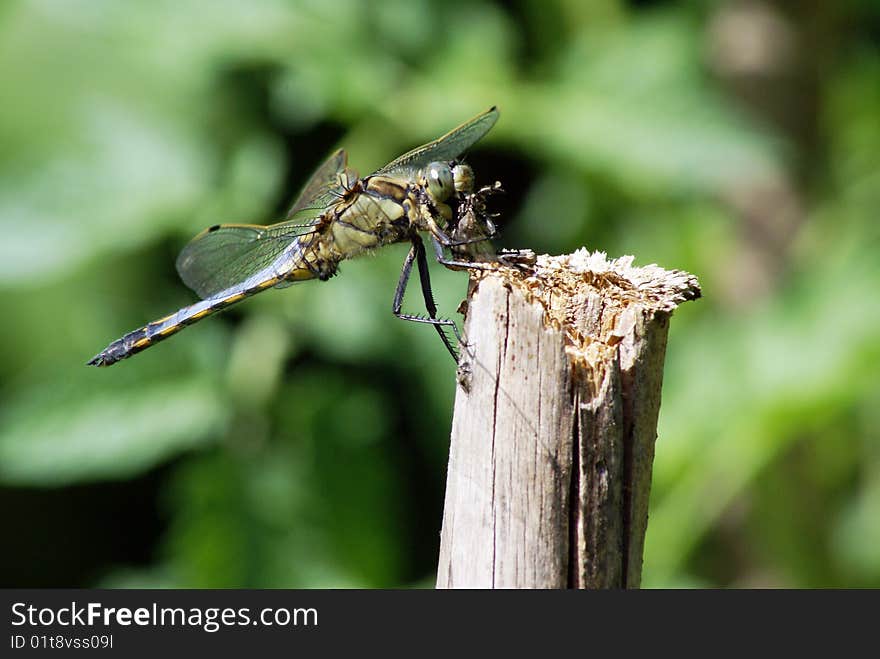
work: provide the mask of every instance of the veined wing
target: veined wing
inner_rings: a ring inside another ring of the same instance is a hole
[[[202,298],[206,299],[249,280],[269,267],[297,240],[303,246],[308,240],[307,236],[314,231],[318,216],[340,196],[356,175],[346,168],[347,154],[341,149],[332,154],[312,175],[289,210],[286,221],[270,226],[239,224],[214,225],[197,235],[182,251],[177,259],[176,266],[181,279]]]
[[[395,176],[413,180],[419,170],[432,162],[443,162],[455,160],[470,147],[482,138],[493,127],[499,116],[498,108],[494,107],[468,121],[439,138],[433,141],[407,152],[379,170],[375,174]]]
[[[320,212],[334,202],[357,177],[356,173],[347,168],[347,154],[343,149],[339,149],[326,160],[312,175],[287,213],[287,220],[295,220],[312,211]]]
[[[315,234],[317,218],[307,225],[284,222],[269,226],[240,224],[216,225],[207,229],[195,237],[181,252],[176,263],[177,270],[184,283],[198,294],[203,300],[251,280],[256,274],[268,278],[271,274],[268,270],[296,241],[301,249],[306,247]]]

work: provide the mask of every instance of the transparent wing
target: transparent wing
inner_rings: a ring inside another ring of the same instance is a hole
[[[215,225],[196,236],[181,252],[176,263],[177,270],[184,283],[204,299],[242,283],[271,266],[293,242],[298,241],[301,248],[306,248],[314,235],[316,224],[296,224],[284,222],[270,226],[247,225],[243,224]]]
[[[347,169],[347,154],[341,149],[334,153],[312,174],[290,209],[284,222],[269,226],[238,224],[216,225],[200,233],[181,251],[176,263],[177,270],[184,283],[204,299],[236,286],[271,266],[278,257],[296,240],[302,248],[306,246],[313,231],[318,217],[326,208],[334,203],[356,177],[353,171]]]
[[[313,211],[319,212],[333,203],[357,177],[355,173],[347,168],[347,153],[341,148],[330,156],[312,175],[289,210],[286,216],[288,220],[295,220],[306,214],[314,215]]]
[[[486,134],[493,126],[497,120],[499,115],[498,109],[494,106],[487,111],[477,116],[439,138],[433,141],[407,152],[379,170],[375,174],[395,176],[413,180],[419,170],[425,167],[429,163],[437,161],[451,161],[457,158]]]

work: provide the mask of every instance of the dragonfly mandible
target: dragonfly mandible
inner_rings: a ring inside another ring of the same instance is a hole
[[[181,252],[175,265],[181,278],[203,300],[143,326],[114,341],[87,364],[106,367],[146,349],[198,321],[262,291],[312,279],[327,280],[336,273],[340,262],[385,245],[407,241],[411,243],[393,298],[392,313],[399,318],[433,325],[454,359],[459,357],[444,329],[449,327],[460,341],[455,322],[437,317],[437,310],[431,290],[425,248],[419,233],[428,233],[438,262],[453,269],[486,268],[478,262],[487,255],[486,241],[495,231],[483,199],[500,188],[500,184],[474,191],[474,173],[459,157],[492,128],[499,116],[495,106],[435,140],[411,150],[363,179],[348,167],[345,150],[337,151],[313,173],[283,221],[269,226],[238,224],[213,225],[196,236]],[[427,316],[402,313],[402,302],[413,264],[417,265]],[[452,258],[445,257],[444,248],[450,250]]]

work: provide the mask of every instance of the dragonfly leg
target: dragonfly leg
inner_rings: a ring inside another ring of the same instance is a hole
[[[459,269],[490,270],[497,269],[497,266],[491,263],[486,263],[467,261],[451,260],[446,258],[443,250],[443,246],[440,241],[433,235],[431,239],[437,261],[441,264],[448,267]]]
[[[394,297],[392,311],[395,316],[401,319],[433,325],[441,338],[445,346],[457,364],[458,354],[444,331],[445,326],[451,328],[457,339],[460,343],[461,337],[453,320],[437,318],[437,310],[431,287],[424,245],[420,237],[416,235],[412,239],[412,246],[404,262]],[[421,286],[428,317],[405,313],[401,311],[403,299],[411,273],[414,260],[418,266]]]
[[[437,310],[432,291],[426,254],[424,244],[420,237],[416,234],[415,241],[418,267],[421,287],[426,308],[431,318],[437,321],[434,326],[453,358],[458,362],[458,355],[454,347],[450,345],[448,338],[443,329],[445,327],[451,328],[459,345],[462,340],[455,322],[448,319],[437,319]]]
[[[503,250],[494,253],[489,262],[471,261],[464,261],[446,258],[443,252],[443,246],[436,238],[432,237],[432,241],[436,257],[439,263],[452,269],[491,270],[497,270],[499,265],[515,268],[522,272],[529,273],[533,271],[537,256],[529,249],[516,250]]]

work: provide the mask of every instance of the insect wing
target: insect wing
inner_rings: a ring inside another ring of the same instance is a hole
[[[433,141],[407,152],[379,170],[374,174],[402,177],[413,181],[419,171],[431,162],[448,162],[456,159],[470,147],[487,134],[497,121],[499,115],[498,108],[494,107],[468,121],[439,138]]]
[[[288,220],[295,220],[309,214],[313,216],[326,208],[337,200],[353,182],[357,177],[356,173],[347,168],[347,153],[341,148],[330,156],[312,175],[289,210],[286,216]]]
[[[314,232],[318,216],[338,199],[357,174],[347,168],[347,154],[341,149],[334,153],[312,174],[288,212],[286,221],[270,226],[239,224],[215,225],[196,236],[181,252],[175,265],[183,282],[204,299],[252,280],[257,275],[271,278],[276,272],[272,266],[296,240],[301,248],[308,244],[308,235]]]
[[[204,299],[249,281],[258,275],[267,279],[276,274],[273,264],[296,242],[296,249],[301,250],[308,245],[316,229],[315,223],[299,224],[285,222],[270,226],[247,225],[241,224],[217,225],[204,231],[193,239],[181,252],[176,263],[177,270],[184,283]]]

